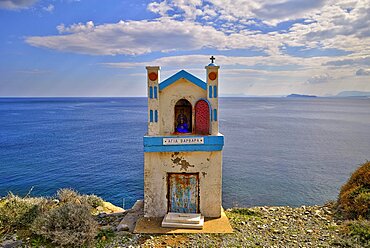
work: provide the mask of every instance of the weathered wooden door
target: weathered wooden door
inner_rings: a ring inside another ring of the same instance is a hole
[[[169,212],[184,213],[199,213],[199,175],[192,173],[168,173],[168,193],[169,199],[168,210]]]
[[[202,134],[206,135],[209,134],[210,118],[210,112],[208,103],[204,100],[200,100],[196,103],[195,108],[195,133],[198,134]]]

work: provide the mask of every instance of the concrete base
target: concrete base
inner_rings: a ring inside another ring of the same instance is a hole
[[[190,223],[172,222],[167,222],[165,217],[164,221],[163,219],[161,226],[164,227],[175,228],[179,228],[184,229],[182,228],[189,229],[202,229],[204,224],[204,217],[202,216],[199,222],[200,223],[193,224],[195,223]]]
[[[135,233],[159,234],[185,233],[233,233],[233,230],[226,215],[222,209],[221,218],[205,218],[204,223],[203,229],[189,229],[179,228],[161,227],[161,225],[163,218],[149,218],[143,217],[138,220],[135,227],[134,232]]]
[[[173,213],[169,212],[164,218],[164,221],[169,222],[176,222],[192,224],[199,224],[201,220],[201,214],[187,213]]]
[[[202,229],[204,224],[204,217],[200,215],[202,214],[186,213],[167,213],[163,219],[161,226],[164,227],[178,228],[195,229]]]

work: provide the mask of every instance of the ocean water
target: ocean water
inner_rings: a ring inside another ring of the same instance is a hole
[[[370,99],[352,98],[220,98],[220,130],[225,136],[225,145],[223,155],[223,207],[266,205],[287,205],[294,206],[325,203],[336,198],[341,186],[358,165],[370,159]],[[4,196],[10,191],[24,196],[32,188],[32,195],[53,196],[58,188],[71,187],[83,193],[94,193],[119,206],[129,207],[138,199],[143,199],[143,151],[142,138],[146,131],[146,98],[0,98],[0,196]]]

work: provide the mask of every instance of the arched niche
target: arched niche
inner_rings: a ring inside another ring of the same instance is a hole
[[[190,102],[185,99],[181,99],[176,103],[175,107],[175,111],[174,109],[175,114],[174,127],[175,133],[192,133],[192,106]]]
[[[210,108],[208,102],[204,100],[199,100],[195,105],[195,133],[197,134],[208,135],[210,132]]]

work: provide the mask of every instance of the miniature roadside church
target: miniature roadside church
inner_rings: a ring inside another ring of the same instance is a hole
[[[164,217],[161,227],[202,228],[205,217],[219,218],[221,214],[222,192],[222,151],[224,143],[224,137],[219,132],[218,97],[219,93],[218,86],[218,73],[219,67],[215,63],[212,55],[210,64],[206,68],[206,82],[200,79],[184,70],[180,71],[163,81],[160,81],[160,66],[146,66],[147,72],[148,98],[148,130],[144,138],[144,217]]]

